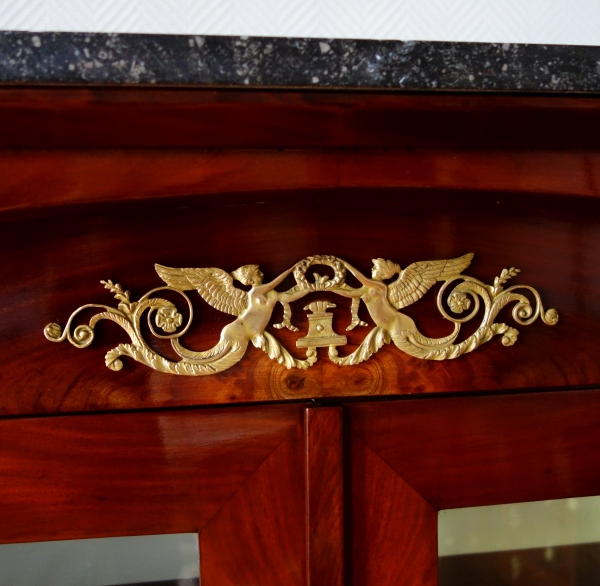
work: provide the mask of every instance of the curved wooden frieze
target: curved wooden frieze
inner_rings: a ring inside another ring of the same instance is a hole
[[[129,335],[132,343],[120,344],[106,354],[106,366],[116,372],[123,367],[122,356],[127,356],[160,372],[192,376],[211,375],[225,370],[241,360],[250,342],[286,368],[307,369],[317,361],[317,347],[328,347],[329,358],[339,366],[354,365],[367,360],[383,346],[392,342],[401,350],[414,357],[429,360],[453,359],[472,351],[499,334],[503,345],[510,346],[517,341],[518,331],[513,327],[495,321],[501,309],[513,301],[512,317],[518,325],[529,325],[539,317],[545,324],[554,325],[559,320],[556,309],[544,310],[539,293],[532,287],[524,285],[503,286],[520,272],[514,267],[506,269],[489,285],[462,273],[474,258],[472,253],[454,259],[416,262],[403,269],[391,260],[374,259],[371,279],[338,257],[322,255],[306,257],[268,283],[263,282],[263,275],[258,265],[245,265],[230,274],[219,268],[172,268],[156,264],[155,269],[166,285],[152,290],[136,301],[130,300],[130,293],[111,280],[100,282],[115,295],[117,307],[94,304],[83,305],[71,315],[64,328],[52,322],[43,329],[47,339],[54,342],[68,341],[78,348],[85,348],[93,342],[95,325],[102,319],[108,319],[120,325]],[[277,302],[284,306],[284,320],[273,327],[299,331],[291,322],[290,302],[319,291],[327,291],[352,299],[350,329],[367,326],[358,316],[360,301],[364,303],[375,325],[353,352],[340,357],[337,348],[346,344],[346,337],[334,331],[332,325],[333,314],[326,311],[335,305],[328,301],[314,301],[307,306],[309,327],[307,335],[295,341],[298,348],[306,348],[306,359],[294,358],[277,339],[266,331]],[[194,288],[211,307],[235,316],[235,320],[223,328],[219,342],[210,350],[200,351],[185,348],[178,339],[189,330],[193,319],[192,305],[185,292]],[[437,297],[437,306],[443,317],[454,324],[453,333],[442,338],[429,338],[420,333],[413,320],[399,310],[417,301],[438,281],[443,282]],[[145,341],[140,324],[145,314],[152,336],[169,340],[181,360],[171,361],[156,353]],[[186,323],[175,304],[155,295],[165,290],[178,292],[188,305],[189,317]],[[477,330],[465,339],[457,343],[462,324],[475,318],[483,304],[483,316]],[[74,320],[80,311],[90,308],[99,309],[88,324],[74,326]],[[311,282],[306,270],[313,265],[325,265],[333,268],[333,278],[313,273]],[[284,293],[275,289],[291,272],[297,284]],[[362,285],[357,288],[351,287],[344,281],[348,270]],[[235,280],[251,288],[247,292],[235,287]],[[398,274],[390,285],[384,282]]]

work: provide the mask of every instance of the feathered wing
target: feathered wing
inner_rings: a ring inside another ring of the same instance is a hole
[[[207,303],[219,310],[238,317],[247,308],[247,296],[246,292],[233,286],[233,276],[220,268],[173,268],[155,264],[156,271],[166,284],[181,291],[196,289]]]
[[[427,292],[436,281],[445,280],[459,274],[469,266],[474,255],[470,253],[454,259],[433,261],[424,261],[413,263],[401,272],[397,280],[388,286],[388,298],[391,304],[400,309],[417,301]]]

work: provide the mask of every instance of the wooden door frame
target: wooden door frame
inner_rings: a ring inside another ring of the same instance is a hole
[[[342,586],[392,585],[433,586],[437,583],[437,512],[442,509],[600,494],[600,470],[596,464],[600,446],[600,390],[472,396],[412,398],[318,407],[299,404],[5,419],[0,421],[1,455],[0,501],[4,504],[0,527],[0,541],[11,542],[170,532],[197,531],[200,535],[203,585],[278,583]],[[114,523],[119,510],[124,515],[122,524]]]
[[[321,408],[294,403],[248,407],[199,409],[0,419],[0,543],[11,543],[167,533],[198,532],[199,538],[201,583],[205,586],[285,584],[296,585],[342,586],[344,554],[342,447],[342,410],[338,407]]]
[[[350,404],[345,406],[348,478],[348,524],[351,530],[348,546],[348,574],[352,576],[351,586],[401,584],[405,586],[435,586],[437,582],[437,512],[443,509],[596,495],[600,493],[600,468],[597,464],[600,451],[600,390],[584,390],[501,395],[444,397]]]

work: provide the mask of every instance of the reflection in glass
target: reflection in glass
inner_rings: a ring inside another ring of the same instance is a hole
[[[199,586],[198,534],[193,533],[158,535],[12,544],[0,545],[0,586],[102,586],[151,584],[155,586]]]
[[[600,497],[579,498],[457,509],[440,512],[438,526],[439,586],[600,586]]]

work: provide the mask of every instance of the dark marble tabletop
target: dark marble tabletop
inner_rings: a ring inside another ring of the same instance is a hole
[[[165,35],[11,32],[0,32],[0,83],[43,84],[139,84],[211,86],[351,88],[425,90],[459,90],[600,92],[600,47],[580,46],[357,40]]]

